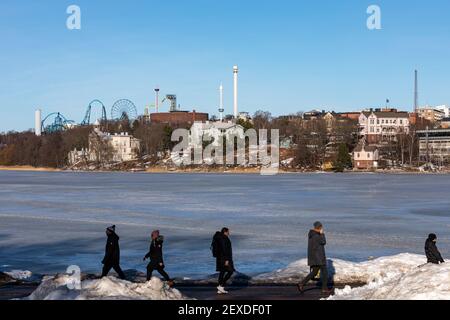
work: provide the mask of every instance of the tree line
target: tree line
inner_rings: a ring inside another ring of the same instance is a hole
[[[265,111],[257,111],[253,116],[252,121],[239,119],[237,123],[243,126],[245,130],[252,129],[258,130],[263,129],[278,129],[281,139],[287,139],[291,147],[287,155],[293,159],[290,165],[293,169],[317,170],[328,166],[338,171],[352,168],[352,161],[350,153],[356,146],[360,140],[359,130],[357,121],[345,118],[338,118],[326,119],[322,117],[311,119],[305,119],[302,113],[281,117],[275,117]],[[69,152],[75,149],[79,150],[89,148],[89,136],[93,129],[92,125],[70,129],[66,131],[45,134],[40,137],[35,136],[32,131],[20,132],[11,132],[0,134],[0,165],[9,166],[24,166],[60,168],[67,166]],[[102,130],[112,134],[124,132],[128,132],[141,141],[140,158],[145,156],[146,161],[155,162],[169,150],[173,148],[174,144],[171,140],[172,132],[178,128],[167,124],[157,124],[140,121],[131,122],[126,120],[111,122],[102,125]],[[395,138],[384,143],[380,151],[385,159],[398,164],[415,164],[418,160],[418,142],[415,130],[421,129],[425,124],[413,126],[408,133],[399,133]],[[188,124],[179,127],[189,128]],[[97,145],[94,140],[93,149]]]

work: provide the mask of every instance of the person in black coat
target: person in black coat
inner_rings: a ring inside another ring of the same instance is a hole
[[[160,235],[160,231],[157,230],[152,232],[151,237],[151,242],[150,246],[149,251],[144,257],[144,261],[150,258],[150,261],[147,267],[147,281],[150,281],[154,270],[157,270],[169,284],[171,286],[173,285],[173,281],[171,280],[169,276],[164,270],[165,267],[163,259],[163,250],[162,252],[163,247],[164,237]]]
[[[436,264],[443,263],[445,262],[440,253],[436,245],[437,239],[437,238],[436,234],[430,234],[425,244],[425,251],[428,262],[429,263]]]
[[[327,261],[325,252],[326,238],[324,232],[323,225],[319,222],[314,223],[314,224],[314,229],[309,231],[308,250],[308,264],[311,268],[311,272],[298,286],[299,291],[303,293],[304,291],[304,287],[308,282],[316,277],[320,271],[321,275],[322,289],[323,294],[328,294],[331,292],[328,288],[328,278]]]
[[[119,236],[115,232],[116,226],[112,226],[106,229],[107,239],[104,258],[102,262],[103,266],[102,274],[102,278],[108,275],[111,269],[114,269],[120,278],[121,279],[125,279],[125,276],[120,266],[120,257]]]
[[[231,278],[235,271],[233,259],[232,245],[229,237],[230,235],[230,230],[227,228],[223,228],[221,232],[216,234],[215,239],[217,242],[216,267],[216,269],[219,273],[218,285],[218,294],[226,294],[228,293],[225,288],[227,281]]]

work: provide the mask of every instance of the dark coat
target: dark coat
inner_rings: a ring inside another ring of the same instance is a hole
[[[326,266],[327,264],[326,256],[325,251],[326,239],[325,235],[318,232],[314,230],[309,231],[308,250],[308,266]]]
[[[428,260],[428,263],[438,264],[440,263],[444,263],[444,260],[441,255],[437,247],[435,242],[428,238],[425,244],[425,250],[426,256]]]
[[[216,260],[216,270],[219,272],[228,272],[235,271],[234,266],[233,258],[232,245],[230,239],[226,236],[222,234],[217,240],[218,240],[218,254]],[[229,262],[228,266],[224,266],[226,261],[230,261]]]
[[[120,257],[119,236],[115,233],[111,233],[108,237],[107,239],[104,258],[102,262],[103,264],[112,265],[119,265],[120,263]]]
[[[161,263],[164,264],[163,257],[163,247],[164,237],[160,236],[156,239],[151,241],[149,252],[146,254],[145,259],[150,258],[150,265],[156,268],[161,266],[160,265]]]

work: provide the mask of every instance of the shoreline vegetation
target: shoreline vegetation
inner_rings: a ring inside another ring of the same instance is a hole
[[[143,169],[138,169],[134,168],[130,169],[81,169],[59,168],[24,166],[0,166],[0,171],[33,172],[101,172],[105,173],[120,172],[138,173],[161,174],[240,174],[244,175],[249,174],[261,174],[261,168],[257,167],[250,167],[246,168],[242,167],[233,167],[229,168],[217,167],[197,167],[169,168],[161,166],[154,166]],[[450,170],[435,172],[406,169],[389,169],[367,170],[347,170],[343,172],[339,172],[319,170],[300,170],[280,168],[278,174],[301,174],[318,173],[324,174],[351,173],[358,174],[356,173],[385,174],[450,174]]]

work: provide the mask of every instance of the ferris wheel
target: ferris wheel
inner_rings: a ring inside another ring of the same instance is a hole
[[[112,107],[111,112],[111,119],[116,120],[135,120],[137,117],[137,109],[133,102],[127,99],[122,99],[117,101],[116,101]]]

